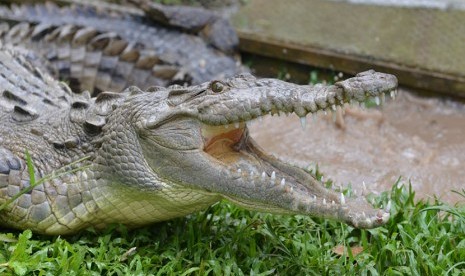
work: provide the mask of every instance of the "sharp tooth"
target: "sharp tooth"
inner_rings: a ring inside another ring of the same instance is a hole
[[[389,200],[386,206],[385,210],[386,212],[390,212],[391,208],[391,200]]]
[[[366,181],[362,181],[363,192],[366,192],[367,188],[365,182]]]
[[[396,94],[394,90],[390,92],[390,97],[394,100],[396,96]]]
[[[365,219],[366,217],[366,215],[364,211],[362,211],[362,215]]]
[[[330,203],[333,205],[335,205],[335,201],[334,200]]]
[[[291,185],[290,190],[290,192],[293,192],[293,187]]]
[[[340,196],[341,205],[345,205],[346,201],[345,203],[345,198],[343,193],[341,193]]]
[[[317,199],[316,195],[313,195],[313,200],[316,200]]]
[[[236,171],[240,174],[242,173],[242,170],[240,168]]]
[[[333,104],[331,107],[334,112],[336,109],[336,105]]]
[[[302,129],[305,130],[306,126],[306,117],[304,116],[305,117],[300,117],[300,121]]]
[[[283,187],[285,184],[285,178],[282,178],[281,182],[280,183],[281,186]]]
[[[326,205],[326,200],[327,199],[323,198],[323,205]]]
[[[239,127],[239,122],[235,122],[234,125],[234,126],[237,130]]]
[[[380,104],[380,100],[379,96],[376,96],[375,98],[375,102],[378,107]]]
[[[264,181],[266,176],[266,173],[264,172],[262,172],[261,176],[261,180]]]
[[[274,170],[271,175],[271,181],[274,182],[276,178],[276,174]]]

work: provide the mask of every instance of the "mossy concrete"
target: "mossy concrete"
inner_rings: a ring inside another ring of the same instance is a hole
[[[418,69],[443,76],[447,79],[465,80],[465,10],[455,9],[440,9],[421,7],[383,6],[363,4],[355,4],[344,1],[312,0],[295,0],[291,1],[271,0],[249,0],[232,19],[240,34],[246,34],[274,41],[279,41],[293,45],[329,50],[340,54],[362,58],[366,61],[381,62],[397,67],[410,68],[414,70]],[[338,70],[338,64],[334,61],[333,67]],[[462,83],[461,89],[465,87]]]

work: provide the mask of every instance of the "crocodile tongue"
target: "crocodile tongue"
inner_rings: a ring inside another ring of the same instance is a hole
[[[230,190],[233,192],[224,196],[230,200],[245,207],[262,211],[267,211],[277,213],[284,213],[307,214],[336,219],[360,228],[372,228],[386,223],[389,218],[389,210],[375,209],[362,198],[347,198],[341,193],[326,189],[323,184],[315,179],[312,175],[298,167],[293,166],[265,153],[253,140],[248,134],[248,130],[244,123],[225,126],[202,126],[202,135],[204,139],[204,151],[230,170],[224,177],[231,179],[230,183],[236,187]]]

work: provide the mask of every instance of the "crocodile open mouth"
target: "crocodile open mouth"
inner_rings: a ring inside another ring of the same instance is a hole
[[[371,70],[358,74],[354,77],[327,87],[320,85],[311,86],[307,85],[300,86],[269,79],[255,80],[252,89],[248,84],[239,81],[235,86],[226,82],[218,87],[233,87],[222,94],[227,96],[223,101],[208,100],[197,106],[194,113],[201,122],[201,127],[203,152],[196,157],[213,169],[208,172],[209,180],[201,186],[206,191],[219,195],[240,205],[248,208],[267,212],[305,214],[336,219],[360,228],[369,228],[378,226],[387,222],[389,218],[389,203],[381,209],[375,208],[365,200],[364,195],[347,197],[341,190],[327,189],[323,183],[306,170],[285,162],[262,150],[250,136],[246,123],[264,116],[283,113],[297,115],[303,128],[306,124],[306,116],[311,113],[315,115],[319,112],[335,112],[348,103],[361,103],[372,97],[377,105],[385,101],[385,92],[395,96],[398,80],[393,76],[376,72]],[[247,89],[248,93],[243,93],[241,89]]]

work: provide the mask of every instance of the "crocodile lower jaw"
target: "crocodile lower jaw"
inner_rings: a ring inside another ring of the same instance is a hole
[[[342,193],[325,188],[323,184],[306,171],[284,162],[273,156],[266,154],[250,137],[245,123],[216,126],[202,125],[202,134],[204,141],[204,152],[213,158],[214,162],[220,165],[228,171],[223,178],[231,178],[231,185],[243,185],[239,189],[246,189],[251,194],[255,194],[257,198],[266,198],[266,194],[272,194],[280,200],[256,201],[233,196],[225,196],[226,198],[247,208],[278,213],[311,214],[340,220],[360,228],[372,228],[386,223],[389,219],[389,209],[375,209],[363,198],[346,198]]]

